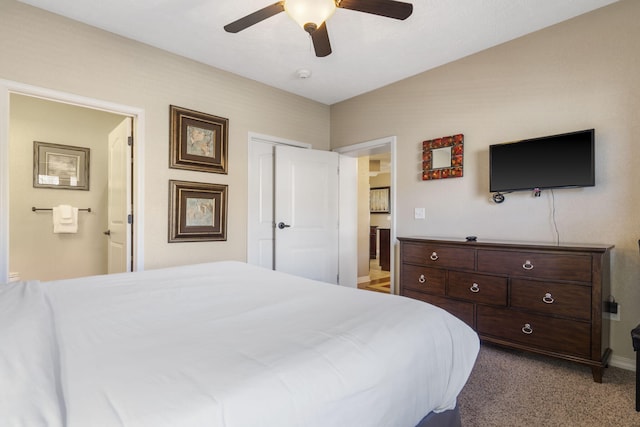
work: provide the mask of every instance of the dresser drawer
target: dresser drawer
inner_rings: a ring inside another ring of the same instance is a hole
[[[514,310],[485,306],[477,306],[477,330],[479,334],[515,342],[537,348],[563,353],[586,357],[590,355],[591,342],[590,338],[591,328],[589,323],[548,317]]]
[[[401,286],[404,288],[409,288],[434,294],[445,295],[446,270],[433,268],[424,267],[407,264],[402,264],[401,276],[402,280]]]
[[[591,320],[591,287],[579,285],[537,281],[522,279],[512,279],[511,284],[511,307],[532,310],[541,313],[587,320]]]
[[[439,307],[462,320],[471,327],[474,328],[474,307],[472,303],[457,301],[438,296],[426,294],[410,290],[404,290],[401,294],[407,297],[420,300]]]
[[[447,295],[451,297],[459,298],[481,303],[505,306],[507,305],[507,277],[502,277],[454,271],[450,271],[448,280]]]
[[[473,270],[475,267],[475,252],[473,248],[464,248],[428,243],[407,243],[403,245],[403,252],[402,257],[404,262],[419,264],[436,267],[447,268],[456,267],[454,268]]]
[[[559,280],[591,282],[591,256],[578,254],[557,254],[533,252],[478,250],[478,271],[491,273],[504,274],[512,276],[523,276]]]

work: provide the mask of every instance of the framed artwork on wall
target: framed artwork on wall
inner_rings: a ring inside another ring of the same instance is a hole
[[[228,119],[171,105],[170,110],[170,168],[182,169],[214,173],[227,174],[228,154]]]
[[[370,190],[370,196],[369,200],[370,208],[370,213],[390,213],[390,187],[371,187]]]
[[[228,192],[228,186],[226,185],[170,180],[169,185],[170,198],[169,217],[169,243],[176,242],[211,241],[226,241]]]
[[[90,149],[88,148],[34,141],[33,150],[33,187],[38,188],[47,188],[81,190],[89,190],[90,174]]]

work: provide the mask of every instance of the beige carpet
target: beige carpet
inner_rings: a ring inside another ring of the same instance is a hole
[[[550,358],[483,344],[475,367],[467,384],[458,398],[463,427],[547,427],[640,427],[640,413],[635,411],[635,373],[617,368],[606,368],[602,384],[593,382],[590,368]]]

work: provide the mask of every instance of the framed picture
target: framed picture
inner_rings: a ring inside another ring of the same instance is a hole
[[[216,173],[227,174],[228,124],[228,119],[170,105],[170,168]]]
[[[209,241],[226,241],[227,217],[227,202],[228,186],[224,185],[170,180],[169,237],[168,242]]]
[[[390,187],[374,187],[370,189],[370,196],[369,200],[370,208],[370,213],[390,213]]]
[[[38,188],[48,188],[82,190],[89,190],[90,166],[90,149],[88,148],[34,141],[33,170],[33,187]]]

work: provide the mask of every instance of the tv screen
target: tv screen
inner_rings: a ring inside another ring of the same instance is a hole
[[[490,165],[490,192],[503,192],[551,188],[595,186],[594,137],[594,129],[580,131],[513,142],[491,145],[489,149]]]

